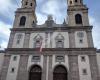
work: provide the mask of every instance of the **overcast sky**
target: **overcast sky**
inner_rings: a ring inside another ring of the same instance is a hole
[[[12,26],[13,24],[15,12],[17,8],[21,6],[21,0],[0,0],[0,44],[2,48],[6,48],[7,46],[7,45],[9,38],[10,30],[8,29],[14,27]],[[44,23],[46,19],[48,14],[52,14],[56,23],[62,23],[65,18],[66,18],[67,14],[67,1],[65,0],[37,0],[37,4],[36,13],[38,21],[38,24],[42,24]],[[84,0],[84,4],[86,4],[88,6],[89,10],[89,18],[90,24],[94,26],[93,30],[92,34],[93,32],[93,37],[94,45],[96,48],[100,48],[100,0]]]

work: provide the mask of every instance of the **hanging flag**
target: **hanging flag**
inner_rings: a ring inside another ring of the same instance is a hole
[[[40,44],[40,48],[39,52],[42,52],[43,46],[43,40],[41,40]]]

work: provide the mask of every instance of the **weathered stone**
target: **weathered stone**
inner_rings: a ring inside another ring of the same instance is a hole
[[[97,62],[96,55],[90,55],[89,58],[90,62],[90,66],[91,72],[92,80],[100,80],[99,70],[98,69]]]
[[[27,55],[21,55],[20,58],[19,66],[17,78],[16,80],[28,80],[28,78],[29,74],[27,69],[28,59],[29,56]]]
[[[6,80],[7,76],[7,74],[10,62],[10,57],[12,56],[8,55],[5,55],[4,58],[3,66],[2,66],[1,79],[0,80]]]
[[[70,77],[69,75],[70,78],[68,79],[73,80],[79,80],[79,75],[78,62],[78,56],[68,56],[69,58],[69,73]]]

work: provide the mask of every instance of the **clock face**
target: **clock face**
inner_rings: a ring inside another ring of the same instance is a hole
[[[82,32],[78,32],[77,35],[78,37],[83,38],[84,37],[84,33]]]

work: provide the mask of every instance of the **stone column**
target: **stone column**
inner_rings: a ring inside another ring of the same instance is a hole
[[[19,66],[18,71],[17,79],[15,80],[28,80],[28,76],[29,74],[27,69],[28,61],[28,57],[30,56],[26,55],[21,55],[20,58]]]
[[[52,56],[49,56],[49,61],[48,74],[48,80],[53,80],[53,76],[52,65]]]
[[[48,56],[44,55],[43,63],[42,76],[42,80],[46,80],[46,76],[47,68],[47,57]]]
[[[8,44],[8,48],[12,48],[13,43],[15,34],[14,32],[11,32]]]
[[[96,55],[91,55],[89,56],[90,66],[91,72],[92,80],[100,80],[99,70],[98,69],[97,62]]]
[[[69,55],[69,77],[68,75],[69,79],[70,80],[79,80],[79,75],[78,62],[78,56],[76,55]]]
[[[0,80],[6,80],[7,75],[10,62],[10,58],[11,56],[9,55],[5,55],[4,58],[4,60],[1,73],[1,79]]]
[[[69,48],[75,48],[75,38],[74,31],[69,31]]]
[[[30,33],[25,33],[24,44],[23,48],[24,47],[25,48],[29,48],[29,43],[30,37]]]
[[[93,41],[92,32],[93,31],[89,30],[87,31],[87,35],[88,47],[94,47]]]

